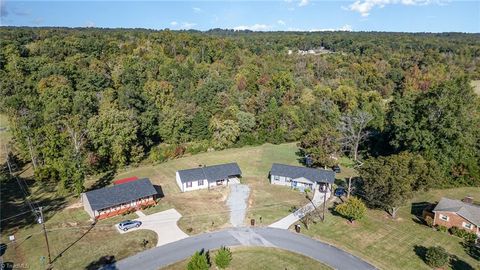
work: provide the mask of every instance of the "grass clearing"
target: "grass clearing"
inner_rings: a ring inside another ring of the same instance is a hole
[[[436,245],[442,245],[449,253],[460,257],[458,265],[470,265],[471,268],[467,267],[463,269],[480,269],[480,262],[467,254],[461,244],[460,238],[436,231],[418,222],[414,214],[428,202],[433,203],[437,201],[443,196],[456,199],[460,199],[467,195],[471,195],[475,198],[480,198],[480,188],[457,188],[456,189],[434,190],[418,194],[410,205],[400,208],[397,220],[392,220],[384,211],[376,210],[369,210],[366,217],[354,225],[348,224],[346,220],[329,212],[324,223],[318,223],[310,226],[308,230],[304,229],[303,233],[330,243],[367,260],[381,269],[430,269],[417,254],[422,247],[426,248]],[[461,269],[456,266],[450,269]]]
[[[9,127],[10,127],[8,118],[6,115],[0,114],[0,163],[2,164],[6,162],[6,147],[7,143],[11,140],[11,133]]]
[[[480,80],[474,80],[470,82],[472,83],[471,84],[475,93],[479,95],[480,95]]]
[[[245,270],[255,269],[262,270],[273,270],[282,269],[295,270],[327,270],[331,268],[311,258],[281,249],[256,247],[239,247],[231,249],[232,253],[232,260],[230,266],[226,269]],[[162,269],[169,270],[181,270],[186,269],[189,259],[188,259],[169,266]],[[212,262],[216,253],[214,250],[211,254]]]
[[[88,215],[81,209],[65,209],[47,220],[46,224],[53,263],[55,269],[94,269],[93,266],[97,266],[100,259],[105,256],[114,256],[116,260],[124,258],[146,249],[154,247],[157,241],[155,232],[147,230],[140,230],[128,233],[121,236],[113,225],[121,220],[135,217],[137,215],[121,216],[97,222],[95,226],[91,227]],[[42,229],[39,223],[25,228],[15,230],[2,234],[2,243],[8,243],[7,248],[3,257],[4,262],[13,262],[17,265],[22,265],[29,269],[44,269],[46,262],[42,262],[41,257],[47,258],[46,244]],[[16,242],[10,242],[7,237],[11,234],[15,234]],[[143,239],[148,241],[147,245],[143,246]]]

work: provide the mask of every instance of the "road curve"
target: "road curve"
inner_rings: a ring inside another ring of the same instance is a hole
[[[131,269],[156,270],[164,266],[180,261],[189,257],[195,252],[203,249],[208,250],[216,249],[222,246],[255,246],[274,247],[305,255],[321,262],[335,269],[346,270],[354,269],[359,270],[376,268],[363,260],[333,246],[318,241],[303,235],[286,230],[274,228],[231,228],[215,232],[201,234],[187,238],[142,252],[105,267],[102,269],[115,269],[122,270]]]

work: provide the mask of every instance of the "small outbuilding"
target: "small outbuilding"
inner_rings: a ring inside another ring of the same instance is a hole
[[[156,203],[155,198],[157,191],[148,178],[144,178],[115,185],[98,189],[83,193],[81,196],[85,212],[86,211],[94,220],[102,219],[114,216],[149,205],[153,205]]]
[[[227,186],[230,182],[238,180],[242,173],[237,163],[230,163],[226,164],[222,164],[210,166],[204,166],[197,168],[176,171],[176,180],[179,187],[182,192],[183,192],[201,189],[208,189],[220,186]]]
[[[335,171],[313,168],[311,168],[274,163],[271,168],[269,178],[271,184],[288,186],[294,188],[302,190],[309,189],[313,191],[318,188],[322,191],[326,191],[331,190],[331,186],[334,182],[335,178]]]

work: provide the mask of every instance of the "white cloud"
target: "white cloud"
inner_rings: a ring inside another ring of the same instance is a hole
[[[91,28],[96,26],[95,22],[91,21],[87,21],[85,25],[85,27]]]
[[[245,25],[241,25],[233,28],[235,30],[244,30],[261,31],[267,31],[271,29],[271,26],[263,24],[256,24],[249,26]]]
[[[174,21],[173,21],[169,23],[171,24],[170,25],[174,26],[178,25],[178,22]]]
[[[184,22],[182,24],[182,28],[185,29],[193,29],[191,28],[197,25],[196,23]]]
[[[193,11],[196,13],[201,13],[202,11],[202,9],[197,7],[193,7]]]
[[[301,0],[299,4],[298,4],[300,7],[305,6],[309,4],[309,0]]]
[[[353,31],[353,29],[351,25],[346,24],[337,30],[341,31]]]
[[[277,22],[278,24],[283,26],[286,25],[286,22],[282,20],[277,20]]]
[[[382,8],[390,4],[394,4],[411,5],[409,6],[418,5],[428,5],[434,3],[438,4],[442,4],[442,0],[358,0],[353,3],[344,9],[352,11],[357,12],[361,14],[361,16],[365,17],[369,16],[372,9],[376,7]]]
[[[351,25],[346,24],[341,27],[337,28],[315,28],[308,30],[303,29],[299,28],[293,28],[291,27],[287,28],[287,31],[291,31],[310,32],[318,32],[337,31],[353,31],[353,29]]]

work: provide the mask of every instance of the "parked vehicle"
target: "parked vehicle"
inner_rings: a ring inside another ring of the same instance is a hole
[[[344,196],[346,192],[345,189],[346,188],[338,187],[340,188],[335,189],[334,195],[338,197]]]
[[[332,170],[336,173],[340,173],[341,171],[341,169],[339,165],[336,165],[332,167]]]
[[[142,222],[138,221],[125,220],[127,221],[120,222],[118,225],[119,229],[124,230],[122,231],[127,231],[132,228],[137,228],[141,226]]]

